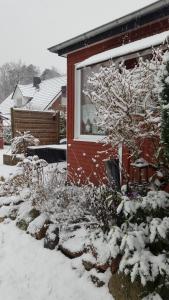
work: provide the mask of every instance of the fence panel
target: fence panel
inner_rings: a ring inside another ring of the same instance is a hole
[[[17,131],[21,132],[30,131],[32,135],[40,140],[40,145],[51,144],[57,144],[59,141],[59,122],[60,117],[59,116],[59,111],[58,113],[48,112],[43,112],[26,110],[14,109],[12,107],[11,112],[11,117],[12,133],[12,137],[15,137],[17,135]]]

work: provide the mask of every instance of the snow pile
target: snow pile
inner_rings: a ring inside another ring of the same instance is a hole
[[[7,206],[4,206],[0,208],[0,217],[1,219],[5,218],[9,215],[11,211],[11,207]]]
[[[32,235],[36,234],[35,233],[39,232],[42,227],[43,227],[48,220],[48,218],[46,214],[44,214],[46,213],[42,214],[33,220],[29,225],[27,229],[28,230],[26,231]]]
[[[73,253],[75,253],[83,251],[85,248],[86,244],[88,244],[88,236],[89,234],[87,230],[83,227],[82,228],[77,230],[74,232],[70,233],[70,231],[66,236],[64,232],[62,237],[62,234],[61,237],[61,241],[62,247],[66,248],[67,249]]]
[[[11,205],[16,204],[23,201],[22,200],[23,198],[19,195],[13,195],[11,196],[6,197],[8,196],[6,196],[0,197],[0,206],[7,205]]]

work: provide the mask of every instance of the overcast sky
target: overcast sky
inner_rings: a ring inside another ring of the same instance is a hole
[[[59,57],[55,54],[50,53],[47,48],[83,33],[94,28],[104,24],[124,15],[156,1],[150,0],[0,0],[0,65],[6,62],[21,60],[27,64],[33,63],[43,69],[47,67],[55,66],[60,72],[66,72],[66,59]]]

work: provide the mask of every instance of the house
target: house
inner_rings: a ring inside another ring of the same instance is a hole
[[[100,27],[80,35],[74,38],[49,48],[50,51],[59,55],[67,58],[67,68],[68,72],[67,77],[67,93],[68,97],[67,108],[68,113],[67,126],[68,149],[67,152],[68,170],[69,174],[76,183],[80,178],[84,183],[89,177],[92,182],[97,184],[105,178],[105,174],[104,159],[108,156],[112,156],[118,154],[119,159],[125,164],[128,164],[125,151],[122,147],[112,153],[112,149],[105,148],[101,142],[102,136],[98,135],[96,127],[94,123],[95,114],[95,110],[91,103],[85,98],[83,91],[87,83],[87,77],[92,71],[96,72],[100,66],[104,65],[109,59],[116,59],[124,57],[126,61],[134,58],[143,53],[147,53],[152,46],[157,46],[169,38],[169,0],[161,0],[132,13],[111,22]]]
[[[10,119],[10,109],[13,107],[17,108],[21,108],[31,110],[45,111],[50,109],[59,110],[66,110],[66,102],[62,103],[62,90],[66,85],[66,75],[61,75],[47,80],[41,81],[40,77],[33,77],[33,83],[25,85],[17,84],[15,88],[13,93],[6,98],[0,105],[0,111],[2,114]]]
[[[3,147],[3,119],[1,115],[0,116],[0,149],[4,148]]]
[[[0,149],[3,149],[4,142],[3,137],[3,121],[6,121],[8,119],[5,117],[0,113]]]

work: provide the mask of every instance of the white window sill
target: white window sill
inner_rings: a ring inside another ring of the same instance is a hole
[[[92,142],[99,143],[103,141],[104,143],[105,136],[95,135],[81,135],[79,137],[75,137],[74,140],[75,141],[81,141]]]

